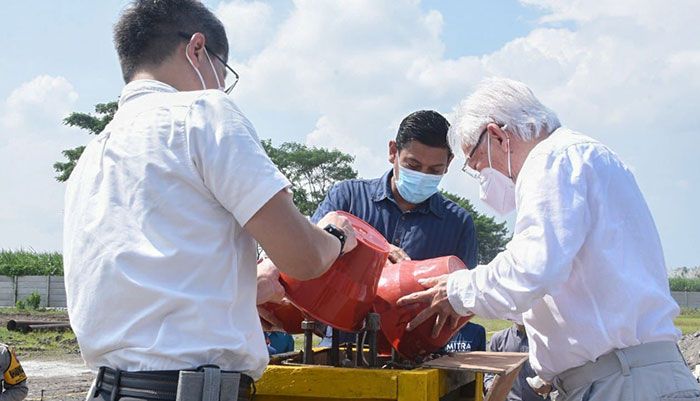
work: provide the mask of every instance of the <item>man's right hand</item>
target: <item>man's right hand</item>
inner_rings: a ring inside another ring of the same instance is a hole
[[[411,259],[405,251],[401,248],[392,244],[390,244],[390,252],[388,256],[388,260],[392,263],[399,263],[405,260],[411,260]]]
[[[336,212],[328,212],[316,225],[322,229],[329,224],[332,224],[344,231],[346,237],[343,252],[346,253],[354,249],[357,245],[357,241],[355,231],[349,219],[341,214]]]

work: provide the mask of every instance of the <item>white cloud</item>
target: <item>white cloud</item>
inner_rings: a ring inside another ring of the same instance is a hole
[[[441,13],[433,10],[425,13],[416,1],[369,1],[322,2],[299,0],[290,14],[278,27],[270,43],[241,66],[242,79],[236,94],[245,109],[264,109],[270,113],[295,111],[316,114],[316,124],[307,131],[306,140],[309,144],[333,147],[355,154],[360,174],[367,176],[377,175],[389,166],[385,160],[386,145],[402,117],[414,108],[428,104],[422,96],[437,96],[438,92],[431,93],[415,83],[416,75],[414,66],[427,63],[428,59],[440,58],[445,47],[440,38],[443,22]]]
[[[216,14],[226,27],[228,36],[231,56],[237,58],[244,57],[265,44],[273,32],[273,28],[271,22],[273,11],[271,6],[263,2],[257,1],[251,1],[235,0],[230,2],[223,2],[219,4],[215,11]]]
[[[23,129],[22,135],[37,134],[33,129],[43,126],[52,126],[68,113],[70,106],[77,100],[78,96],[69,82],[64,77],[53,77],[46,75],[41,75],[13,90],[5,101],[0,116],[0,121],[4,129],[3,135],[5,140],[18,135],[5,130]]]
[[[660,228],[662,239],[671,258],[694,245],[685,227],[700,226],[700,216],[695,211],[700,171],[694,166],[698,145],[700,90],[700,25],[695,22],[700,6],[696,1],[622,0],[611,2],[575,0],[520,0],[527,5],[539,7],[544,14],[534,29],[488,54],[447,59],[442,34],[445,22],[440,11],[428,10],[416,0],[358,0],[336,1],[295,0],[289,13],[281,16],[277,2],[231,0],[220,3],[216,11],[228,30],[232,53],[242,78],[234,94],[243,109],[259,116],[252,122],[269,128],[259,134],[264,138],[273,133],[275,141],[288,140],[305,141],[311,145],[335,147],[356,155],[356,166],[363,177],[377,176],[388,168],[386,145],[403,117],[416,109],[429,108],[447,112],[485,76],[504,75],[525,81],[546,104],[556,110],[565,124],[608,142],[634,170]],[[0,106],[0,176],[5,190],[0,198],[0,247],[21,245],[55,249],[59,247],[63,185],[54,181],[53,162],[61,159],[60,151],[87,142],[86,133],[61,126],[60,120],[75,107],[77,95],[70,82],[61,77],[40,76],[17,87]],[[443,183],[448,190],[468,195],[478,205],[476,186],[454,167]],[[677,265],[694,263],[698,261],[680,260]]]
[[[524,37],[514,38],[500,49],[489,54],[446,59],[442,37],[443,17],[438,11],[422,9],[419,1],[325,1],[298,0],[285,20],[274,26],[272,36],[265,36],[265,44],[241,65],[242,79],[236,95],[244,109],[263,110],[269,116],[314,116],[303,138],[281,135],[283,140],[303,140],[312,145],[335,147],[356,155],[356,165],[362,176],[376,176],[386,169],[386,141],[392,137],[401,118],[412,111],[427,107],[447,112],[483,78],[497,74],[525,81],[546,104],[556,110],[565,124],[609,143],[634,169],[661,229],[663,241],[673,254],[680,247],[667,238],[678,238],[671,213],[694,210],[687,200],[676,201],[679,207],[669,208],[659,183],[677,170],[690,169],[686,157],[665,156],[658,151],[668,143],[667,134],[679,141],[696,143],[700,116],[696,109],[700,101],[700,27],[694,20],[700,13],[700,4],[691,0],[670,3],[658,0],[602,2],[575,0],[520,0],[526,5],[539,7],[544,14],[539,23]],[[458,175],[455,168],[445,181],[445,188],[476,200],[475,184]],[[276,127],[285,127],[285,122],[276,122]],[[700,225],[696,213],[692,218]]]
[[[0,112],[0,180],[3,184],[3,195],[0,199],[0,248],[32,247],[36,249],[57,250],[61,248],[63,185],[54,180],[55,173],[52,167],[52,163],[62,159],[61,151],[85,142],[87,135],[61,125],[62,119],[70,112],[78,97],[72,85],[65,78],[42,75],[17,87],[3,103]]]

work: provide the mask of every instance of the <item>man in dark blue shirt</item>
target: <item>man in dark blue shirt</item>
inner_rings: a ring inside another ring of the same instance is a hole
[[[458,256],[469,268],[475,267],[477,262],[477,240],[473,220],[467,211],[438,192],[438,184],[446,172],[453,157],[447,142],[448,121],[436,111],[417,111],[406,117],[400,124],[396,138],[389,142],[389,161],[393,167],[381,177],[367,180],[361,179],[344,181],[333,186],[322,203],[318,207],[311,219],[315,223],[330,211],[342,210],[361,218],[375,228],[390,242],[392,249],[389,259],[394,263],[407,259],[421,260],[450,255]],[[353,341],[351,336],[341,335],[341,341]]]
[[[522,324],[514,323],[511,327],[494,333],[489,344],[489,351],[500,352],[521,352],[528,353],[529,347],[528,340],[525,328]],[[544,398],[531,388],[526,379],[536,376],[528,360],[522,367],[517,378],[510,391],[507,398],[508,401],[547,401],[551,399],[548,395]],[[484,377],[484,390],[489,391],[495,378],[494,374],[486,374]]]
[[[438,185],[453,157],[447,142],[448,121],[435,111],[418,111],[407,116],[401,123],[395,140],[389,141],[389,158],[392,168],[379,178],[366,180],[360,179],[341,182],[332,187],[324,200],[318,207],[311,219],[315,223],[329,211],[343,210],[363,219],[380,232],[392,244],[391,262],[397,262],[406,258],[420,260],[450,255],[458,256],[469,268],[475,267],[477,262],[477,241],[473,220],[467,211],[438,192]]]

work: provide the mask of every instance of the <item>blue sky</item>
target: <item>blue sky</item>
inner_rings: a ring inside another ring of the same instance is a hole
[[[658,225],[669,268],[699,265],[700,221],[697,210],[699,196],[700,172],[697,168],[700,92],[700,29],[692,17],[700,14],[700,5],[693,1],[620,0],[615,2],[588,2],[580,0],[468,1],[409,0],[301,1],[209,1],[205,1],[226,25],[232,51],[230,62],[242,75],[233,97],[254,123],[261,138],[339,148],[356,156],[356,167],[363,177],[377,176],[387,169],[386,146],[402,117],[417,109],[433,108],[449,116],[454,106],[484,77],[496,75],[519,79],[529,84],[544,103],[557,112],[564,124],[609,144],[633,170]],[[89,139],[83,132],[62,126],[61,119],[71,111],[91,111],[94,104],[116,99],[123,85],[110,31],[126,1],[22,1],[3,4],[4,52],[0,66],[0,172],[3,194],[0,198],[0,248],[31,247],[38,250],[60,250],[63,185],[54,181],[51,166],[63,149],[83,144]],[[443,181],[444,188],[470,198],[484,212],[490,212],[478,202],[477,187],[455,169]]]

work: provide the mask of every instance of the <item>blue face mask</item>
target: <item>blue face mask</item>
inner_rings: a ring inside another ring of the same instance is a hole
[[[399,193],[403,199],[412,204],[419,204],[427,199],[438,191],[438,187],[443,175],[426,174],[403,167],[399,165],[399,177],[395,181]]]

